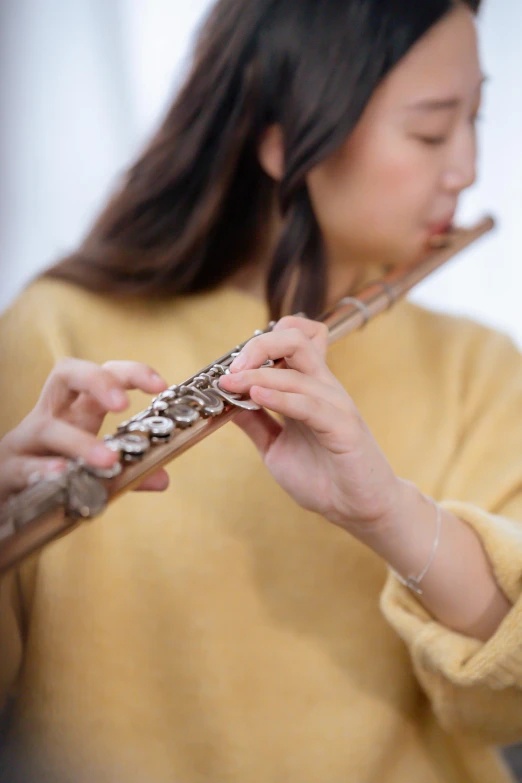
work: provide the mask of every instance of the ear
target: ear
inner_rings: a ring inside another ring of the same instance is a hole
[[[280,125],[275,124],[268,127],[262,134],[258,149],[259,162],[266,173],[274,180],[279,181],[282,179],[284,171],[284,142],[283,133]]]

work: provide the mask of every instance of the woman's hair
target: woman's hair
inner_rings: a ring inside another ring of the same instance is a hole
[[[125,174],[122,184],[104,209],[79,248],[44,274],[105,293],[164,297],[212,289],[250,261],[266,238],[276,204],[281,214],[282,231],[267,274],[267,296],[272,317],[280,317],[286,304],[314,318],[324,306],[327,281],[321,234],[312,209],[305,178],[313,167],[342,145],[356,125],[377,86],[406,53],[437,22],[456,5],[456,0],[218,0],[199,33],[192,67],[183,86],[158,131],[137,162]],[[263,171],[258,159],[258,146],[262,131],[276,122],[282,129],[285,149],[283,178],[277,184]],[[476,13],[481,0],[461,0]],[[292,301],[287,303],[289,289],[293,288]]]

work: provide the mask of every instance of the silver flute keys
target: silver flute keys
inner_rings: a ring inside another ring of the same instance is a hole
[[[116,433],[104,437],[105,446],[118,453],[119,459],[111,468],[103,469],[87,465],[83,459],[70,460],[62,473],[43,478],[30,488],[30,503],[22,509],[14,496],[8,500],[0,514],[0,541],[5,537],[24,527],[39,513],[44,513],[54,507],[58,501],[64,508],[67,516],[72,519],[89,519],[101,513],[107,505],[109,494],[101,480],[112,480],[121,474],[126,464],[138,462],[155,446],[167,443],[179,431],[192,427],[202,419],[216,417],[232,406],[248,410],[258,410],[259,406],[243,395],[226,392],[219,387],[219,379],[230,372],[229,368],[235,358],[250,339],[273,330],[276,322],[271,322],[265,330],[257,330],[252,337],[180,385],[173,385],[158,395],[147,408],[118,426]],[[269,360],[262,366],[273,367],[275,362]]]
[[[105,444],[119,455],[113,468],[103,470],[87,465],[79,459],[69,461],[64,471],[31,484],[23,491],[13,496],[0,507],[0,574],[22,561],[24,557],[72,529],[80,519],[90,519],[103,511],[107,503],[180,454],[233,418],[235,408],[257,411],[258,407],[249,397],[223,391],[219,385],[220,378],[227,373],[234,359],[246,344],[255,337],[273,330],[276,322],[271,322],[266,329],[256,331],[252,337],[181,384],[170,387],[155,398],[147,408],[120,425],[115,433],[105,438]],[[491,217],[485,217],[470,229],[456,229],[438,243],[439,247],[415,265],[388,270],[383,280],[371,281],[354,297],[348,297],[317,319],[328,327],[330,344],[358,329],[384,311],[452,257],[493,228],[495,224]],[[64,513],[58,516],[53,512],[61,508]],[[263,366],[275,366],[270,360]]]
[[[259,406],[243,395],[226,392],[220,388],[219,381],[222,376],[229,373],[229,367],[248,340],[211,365],[180,385],[173,385],[153,399],[149,407],[118,426],[117,432],[104,438],[105,445],[120,454],[120,461],[109,471],[84,466],[91,474],[101,478],[113,478],[121,472],[123,464],[141,459],[154,445],[167,442],[176,430],[185,429],[194,425],[201,419],[219,416],[228,404],[247,410],[258,410]],[[254,337],[272,330],[276,322],[271,322],[266,330],[256,330]],[[273,367],[275,362],[269,360],[262,366]]]

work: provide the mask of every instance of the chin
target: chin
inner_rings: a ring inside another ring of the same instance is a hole
[[[429,239],[424,232],[416,242],[411,245],[408,252],[405,252],[405,256],[404,265],[409,265],[421,262],[423,260],[432,253],[434,248],[430,244]]]
[[[392,246],[388,244],[387,251],[379,254],[383,260],[384,265],[397,268],[410,266],[423,259],[426,255],[426,249],[423,243],[416,242],[414,243],[411,242],[407,243],[403,241]]]

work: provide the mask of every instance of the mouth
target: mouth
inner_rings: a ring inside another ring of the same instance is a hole
[[[449,233],[453,229],[454,213],[445,219],[434,224],[428,225],[428,237],[431,238]]]
[[[426,241],[426,251],[429,252],[446,246],[449,241],[449,237],[454,227],[453,221],[454,215],[436,224],[433,224],[428,227],[428,233]]]

